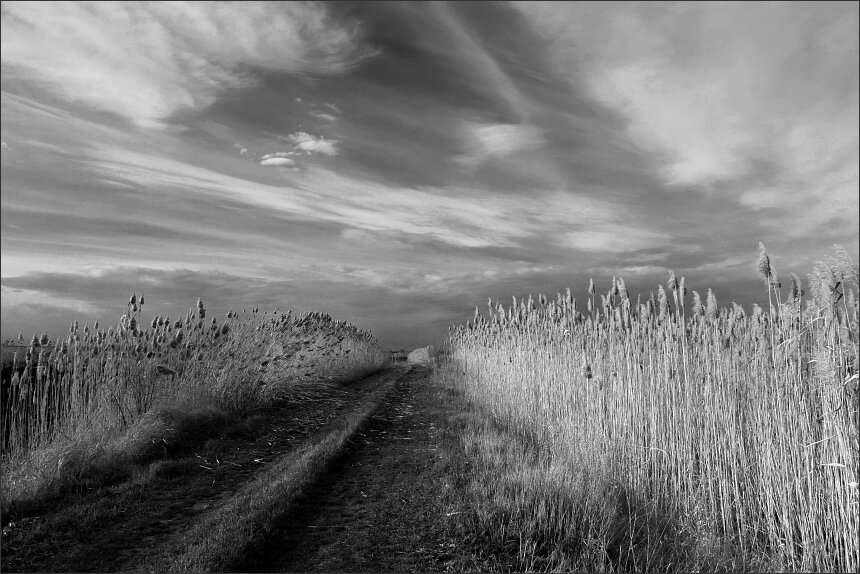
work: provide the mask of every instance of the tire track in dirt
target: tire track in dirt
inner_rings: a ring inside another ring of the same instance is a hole
[[[119,571],[133,568],[160,546],[201,519],[208,512],[227,502],[242,485],[250,481],[270,464],[327,434],[329,429],[354,409],[353,405],[394,376],[403,377],[401,369],[388,369],[360,380],[331,386],[331,396],[281,406],[268,414],[264,432],[252,438],[234,441],[240,445],[234,453],[217,461],[195,457],[183,459],[176,476],[155,476],[152,480],[134,481],[94,492],[87,496],[22,522],[14,529],[3,530],[3,571]],[[95,503],[100,508],[98,521],[89,518]],[[72,529],[71,522],[79,523],[81,527]]]
[[[437,468],[438,422],[428,405],[433,399],[427,388],[428,369],[416,366],[400,379],[385,403],[371,418],[353,442],[352,446],[333,462],[328,473],[297,503],[262,546],[252,550],[234,570],[245,572],[293,572],[442,571],[454,545],[445,536],[441,516],[442,478]]]

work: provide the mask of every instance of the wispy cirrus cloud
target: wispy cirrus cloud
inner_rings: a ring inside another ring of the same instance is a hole
[[[799,239],[828,224],[856,236],[860,117],[858,113],[858,9],[856,4],[747,4],[571,5],[523,3],[518,6],[551,40],[557,67],[586,86],[592,95],[629,119],[628,135],[640,145],[655,152],[660,174],[670,189],[732,194],[745,206],[769,214],[762,224]]]
[[[332,21],[325,5],[300,3],[231,2],[217,3],[179,2],[149,4],[109,2],[56,3],[2,3],[2,58],[5,78],[37,81],[71,100],[121,115],[143,125],[154,125],[179,110],[198,109],[213,103],[221,90],[253,84],[254,77],[240,66],[251,65],[291,72],[340,73],[373,53],[359,42],[355,26]]]
[[[694,184],[743,175],[755,160],[772,159],[790,171],[808,168],[839,157],[856,147],[857,137],[857,6],[838,3],[778,5],[772,4],[704,4],[614,5],[521,3],[519,7],[551,38],[558,69],[584,82],[595,97],[623,113],[630,121],[629,134],[641,144],[667,154],[663,173],[670,184]]]
[[[543,143],[540,130],[532,126],[511,124],[490,124],[468,121],[463,123],[461,130],[464,147],[464,153],[457,158],[457,162],[466,167],[474,167],[489,159],[502,160],[508,159],[515,160],[516,153],[535,149]]]

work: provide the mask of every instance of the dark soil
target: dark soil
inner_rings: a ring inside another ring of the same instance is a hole
[[[445,425],[437,395],[439,391],[428,384],[429,370],[415,366],[412,371],[398,382],[385,405],[377,411],[351,448],[334,461],[328,473],[304,498],[280,525],[279,530],[235,568],[238,572],[374,572],[444,571],[454,563],[455,543],[446,535],[445,474],[438,450]]]

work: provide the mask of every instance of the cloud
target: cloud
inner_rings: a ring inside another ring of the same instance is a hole
[[[2,294],[4,309],[13,309],[22,305],[31,305],[43,309],[51,308],[80,313],[91,313],[97,310],[97,306],[74,293],[57,290],[43,291],[35,285],[27,282],[19,278],[2,278]]]
[[[106,327],[118,320],[132,291],[145,294],[147,303],[143,311],[146,320],[156,314],[184,315],[200,296],[211,316],[222,316],[229,309],[239,310],[257,306],[263,311],[291,308],[301,311],[312,309],[323,310],[338,319],[351,321],[394,344],[415,346],[441,340],[445,333],[445,325],[459,319],[441,288],[452,276],[441,277],[413,268],[382,270],[366,267],[327,268],[324,275],[309,269],[291,269],[288,279],[259,277],[214,271],[117,266],[88,273],[38,272],[2,279],[2,328],[4,336],[14,337],[22,328],[26,334],[47,329],[50,334],[63,333],[76,315],[81,323],[99,318],[101,325]],[[440,286],[436,295],[410,289],[414,282]],[[399,286],[406,290],[391,289],[389,278],[407,277]],[[410,325],[426,325],[418,332],[411,332]]]
[[[294,156],[298,154],[295,152],[274,152],[276,153],[266,154],[261,157],[260,165],[274,167],[287,167],[295,165],[295,160],[288,156]]]
[[[528,2],[517,4],[551,43],[557,68],[590,92],[591,96],[623,115],[629,121],[628,134],[641,147],[652,150],[661,163],[661,175],[667,183],[678,186],[703,185],[745,177],[763,162],[773,165],[782,176],[790,173],[799,178],[814,178],[814,173],[828,168],[831,161],[858,149],[858,8],[856,4],[825,3],[687,4],[542,4]]]
[[[525,261],[515,261],[487,264],[478,269],[473,266],[465,269],[428,270],[426,266],[413,264],[387,266],[373,265],[359,265],[343,264],[335,267],[344,281],[355,285],[383,287],[394,294],[401,295],[407,294],[443,297],[473,292],[489,280],[498,283],[552,272],[557,269],[558,265],[530,265]]]
[[[332,123],[337,120],[337,116],[324,112],[314,111],[310,113],[312,116],[327,122]]]
[[[0,142],[0,148],[5,149],[10,149],[9,144],[8,146],[7,142],[3,141],[4,142]]]
[[[320,224],[330,224],[384,235],[414,244],[440,244],[465,249],[522,249],[524,241],[534,240],[569,248],[564,236],[573,222],[584,221],[614,229],[627,225],[644,246],[654,243],[654,233],[642,229],[643,223],[631,226],[614,202],[565,192],[535,194],[527,203],[517,196],[500,196],[480,187],[452,186],[445,188],[411,188],[390,185],[310,165],[290,176],[292,181],[257,182],[186,163],[158,154],[149,155],[104,147],[92,151],[89,169],[100,177],[145,190],[149,198],[174,196],[203,205],[209,204],[253,207],[274,215]],[[587,236],[573,236],[570,240],[584,244]]]
[[[539,147],[543,142],[541,131],[533,126],[510,124],[489,124],[467,121],[461,126],[461,134],[465,152],[456,159],[463,166],[474,167],[489,159],[505,159],[519,152],[525,151]]]
[[[398,247],[421,246],[424,253],[429,246],[449,246],[464,250],[486,249],[506,252],[505,259],[521,257],[524,252],[564,252],[573,247],[584,253],[615,249],[626,253],[670,244],[676,236],[648,227],[648,221],[627,212],[615,197],[601,198],[590,192],[578,194],[567,191],[533,192],[527,202],[519,195],[500,195],[479,185],[450,185],[446,187],[406,187],[312,165],[288,174],[288,179],[269,179],[254,172],[247,175],[265,179],[258,181],[183,162],[159,153],[145,154],[103,146],[93,150],[86,169],[100,178],[128,186],[144,194],[118,198],[109,213],[142,212],[138,202],[156,205],[164,198],[175,197],[183,199],[183,213],[177,213],[178,223],[191,216],[206,222],[205,233],[226,232],[216,221],[231,211],[246,213],[262,212],[291,221],[302,221],[321,230],[321,226],[359,230],[385,241],[395,240]],[[243,227],[232,217],[236,245],[241,245],[250,233],[261,234],[259,226]],[[288,157],[279,157],[290,152],[278,152],[261,161],[274,165],[289,166]],[[25,205],[33,197],[24,194],[10,196]],[[207,205],[229,207],[225,213]],[[272,251],[283,244],[273,239]]]
[[[337,155],[338,151],[337,148],[338,140],[327,139],[321,136],[316,136],[301,131],[289,135],[287,139],[294,144],[296,149],[309,153],[319,153],[330,156]]]
[[[297,154],[294,152],[274,152],[276,153],[267,154],[262,156],[261,159],[264,160],[271,158],[283,158],[295,155]]]
[[[857,223],[860,219],[860,204],[857,200],[857,191],[860,180],[860,153],[834,165],[830,169],[816,172],[815,177],[801,178],[755,186],[740,192],[738,200],[744,207],[769,216],[760,222],[763,228],[770,231],[777,231],[790,237],[801,238],[837,231],[840,235],[850,234],[852,229],[857,233]],[[833,240],[843,241],[836,235]]]
[[[434,241],[465,247],[476,247],[511,244],[510,237],[518,233],[517,228],[509,222],[502,227],[493,219],[494,213],[505,218],[507,209],[517,209],[513,202],[503,210],[488,210],[482,203],[482,198],[463,197],[457,192],[441,202],[436,190],[406,190],[348,177],[323,169],[307,168],[290,183],[280,182],[276,185],[255,182],[186,163],[162,155],[149,155],[104,147],[94,151],[89,168],[101,177],[170,195],[174,194],[206,203],[234,202],[309,221],[326,222],[367,230],[407,235],[415,240]]]
[[[48,84],[54,91],[80,103],[127,117],[142,125],[153,125],[181,109],[199,109],[213,103],[222,89],[248,86],[254,78],[240,66],[246,64],[290,72],[337,73],[347,69],[375,53],[358,42],[359,28],[353,23],[335,24],[329,16],[327,7],[321,4],[252,2],[199,3],[195,2],[141,3],[4,2],[2,6],[2,57],[5,85],[7,78],[30,80]]]
[[[268,158],[264,158],[260,163],[260,165],[265,166],[275,166],[279,167],[292,166],[295,164],[295,161],[289,158],[281,157],[272,157]]]
[[[616,254],[628,252],[633,252],[662,246],[669,243],[669,237],[656,232],[627,225],[615,225],[605,222],[601,222],[600,229],[596,229],[570,232],[563,235],[564,242],[570,247],[579,251],[604,253],[609,252]]]
[[[634,266],[614,267],[600,266],[590,267],[585,270],[590,276],[619,276],[624,278],[635,277],[658,277],[662,278],[669,271],[665,266],[647,265],[632,265]]]
[[[652,7],[592,3],[523,7],[526,17],[502,3],[264,4],[260,14],[295,12],[296,27],[313,12],[322,15],[320,34],[285,27],[283,37],[270,34],[269,23],[244,17],[238,4],[60,4],[47,8],[3,3],[3,137],[17,152],[3,150],[2,237],[3,325],[31,300],[118,317],[130,290],[144,288],[153,308],[175,305],[182,312],[201,294],[208,305],[285,304],[336,311],[379,333],[410,334],[417,344],[443,324],[470,318],[470,308],[494,298],[587,285],[586,271],[629,275],[633,284],[665,280],[665,265],[702,286],[731,282],[746,301],[759,297],[750,268],[758,239],[789,263],[775,265],[804,274],[826,244],[857,239],[856,73],[843,63],[856,51],[856,37],[835,32],[828,15],[835,5],[751,5],[750,19],[788,9],[785,39],[763,26],[760,39],[735,7],[726,19],[708,6],[663,3]],[[339,56],[326,60],[313,47],[337,30],[346,31]],[[168,129],[134,130],[117,114],[141,124],[174,123]],[[41,324],[37,308],[29,309],[23,326]],[[259,38],[241,29],[250,20],[263,31]],[[206,28],[225,45],[211,47]],[[22,45],[32,52],[33,63],[25,62]],[[548,23],[530,11],[548,10]]]
[[[487,90],[486,95],[497,101],[499,109],[504,109],[506,116],[518,122],[527,120],[535,109],[533,103],[521,91],[519,87],[500,62],[508,58],[500,58],[489,49],[466,19],[459,12],[463,7],[446,3],[433,3],[426,9],[444,28],[444,41],[433,46],[433,50],[441,52],[459,61],[469,76],[472,82]]]

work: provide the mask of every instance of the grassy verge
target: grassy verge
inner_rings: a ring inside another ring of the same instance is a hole
[[[177,405],[156,409],[138,422],[135,426],[111,441],[102,441],[94,444],[69,441],[55,444],[32,453],[16,465],[5,470],[7,483],[17,483],[14,491],[4,493],[3,524],[40,514],[98,490],[132,480],[153,462],[179,460],[193,452],[200,452],[204,444],[214,437],[250,431],[257,419],[253,416],[243,419],[213,404],[202,405],[198,402],[185,408],[180,401]]]
[[[171,540],[161,552],[137,568],[154,572],[227,571],[245,558],[248,549],[260,544],[281,517],[289,512],[292,504],[310,487],[331,461],[364,424],[396,382],[397,373],[388,373],[383,376],[377,388],[365,397],[359,405],[324,436],[301,450],[283,458],[246,485],[227,502],[205,517],[177,539]]]

